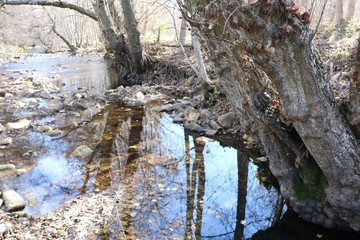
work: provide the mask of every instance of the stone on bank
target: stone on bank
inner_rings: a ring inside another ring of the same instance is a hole
[[[5,205],[7,211],[11,212],[24,209],[26,204],[25,200],[16,192],[13,190],[8,190],[4,192],[3,193],[3,198]]]

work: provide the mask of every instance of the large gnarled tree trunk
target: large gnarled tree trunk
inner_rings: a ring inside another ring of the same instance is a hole
[[[245,130],[252,129],[258,133],[270,161],[270,168],[279,181],[281,193],[304,219],[331,228],[338,228],[360,230],[360,152],[360,146],[349,126],[344,114],[340,112],[338,106],[335,102],[322,61],[311,42],[312,32],[309,28],[310,16],[298,12],[290,0],[271,0],[245,1],[191,1],[191,8],[186,8],[190,1],[180,3],[185,17],[193,27],[198,27],[209,53],[217,68],[217,72],[232,104],[238,115]]]

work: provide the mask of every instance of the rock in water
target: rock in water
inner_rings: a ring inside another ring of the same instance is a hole
[[[195,122],[193,121],[186,121],[184,125],[184,129],[189,131],[198,132],[200,133],[205,132],[205,129],[201,126]]]
[[[10,137],[5,138],[0,140],[0,145],[8,145],[12,144],[12,138]]]
[[[77,158],[85,158],[89,157],[92,153],[93,152],[91,148],[85,145],[80,145],[82,146],[77,147],[72,154],[72,156],[76,157]]]
[[[6,126],[8,130],[20,130],[28,128],[31,122],[31,121],[27,119],[24,119],[20,120],[16,122],[11,122],[6,124]]]
[[[222,115],[217,119],[219,120],[217,120],[220,125],[225,128],[231,128],[235,120],[235,114],[233,112],[229,112],[227,113]]]
[[[5,205],[7,211],[11,212],[24,209],[26,204],[25,200],[16,192],[13,190],[9,190],[4,192],[3,193],[3,198]]]

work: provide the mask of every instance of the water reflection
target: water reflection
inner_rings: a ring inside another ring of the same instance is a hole
[[[78,195],[95,191],[112,190],[118,195],[118,203],[114,212],[114,219],[108,227],[108,238],[113,239],[252,239],[270,239],[276,233],[277,239],[288,239],[286,236],[292,236],[292,239],[302,239],[300,231],[293,231],[293,235],[284,235],[285,224],[289,222],[289,211],[273,186],[261,184],[259,180],[264,181],[264,173],[249,157],[250,153],[240,146],[235,147],[225,146],[216,141],[203,144],[197,141],[195,137],[185,132],[181,125],[174,125],[169,115],[152,112],[151,107],[159,103],[150,104],[144,108],[123,106],[118,103],[112,103],[100,113],[75,126],[69,127],[69,118],[58,118],[55,124],[63,127],[64,134],[56,138],[44,137],[36,166],[24,175],[13,179],[13,187],[30,201],[27,208],[31,216],[56,210],[64,202]],[[88,159],[74,159],[70,153],[79,145],[88,145],[94,150]],[[33,133],[32,139],[39,139],[39,133]],[[321,231],[322,237],[327,234]]]
[[[62,90],[76,90],[79,88],[85,88],[92,94],[102,94],[107,90],[111,88],[117,87],[117,77],[115,71],[109,69],[103,59],[99,56],[80,56],[73,57],[63,53],[47,54],[39,53],[35,53],[30,55],[32,56],[25,55],[27,58],[18,62],[4,64],[0,66],[0,72],[4,73],[0,76],[0,80],[5,80],[9,78],[28,76],[30,74],[29,69],[34,77],[50,81],[57,86],[62,88]]]

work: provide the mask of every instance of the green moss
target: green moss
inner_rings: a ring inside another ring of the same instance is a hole
[[[321,202],[325,201],[325,189],[328,185],[327,181],[324,175],[321,170],[316,164],[315,162],[311,161],[305,166],[299,168],[299,177],[294,177],[294,191],[295,189],[294,197],[299,200],[314,199]]]

